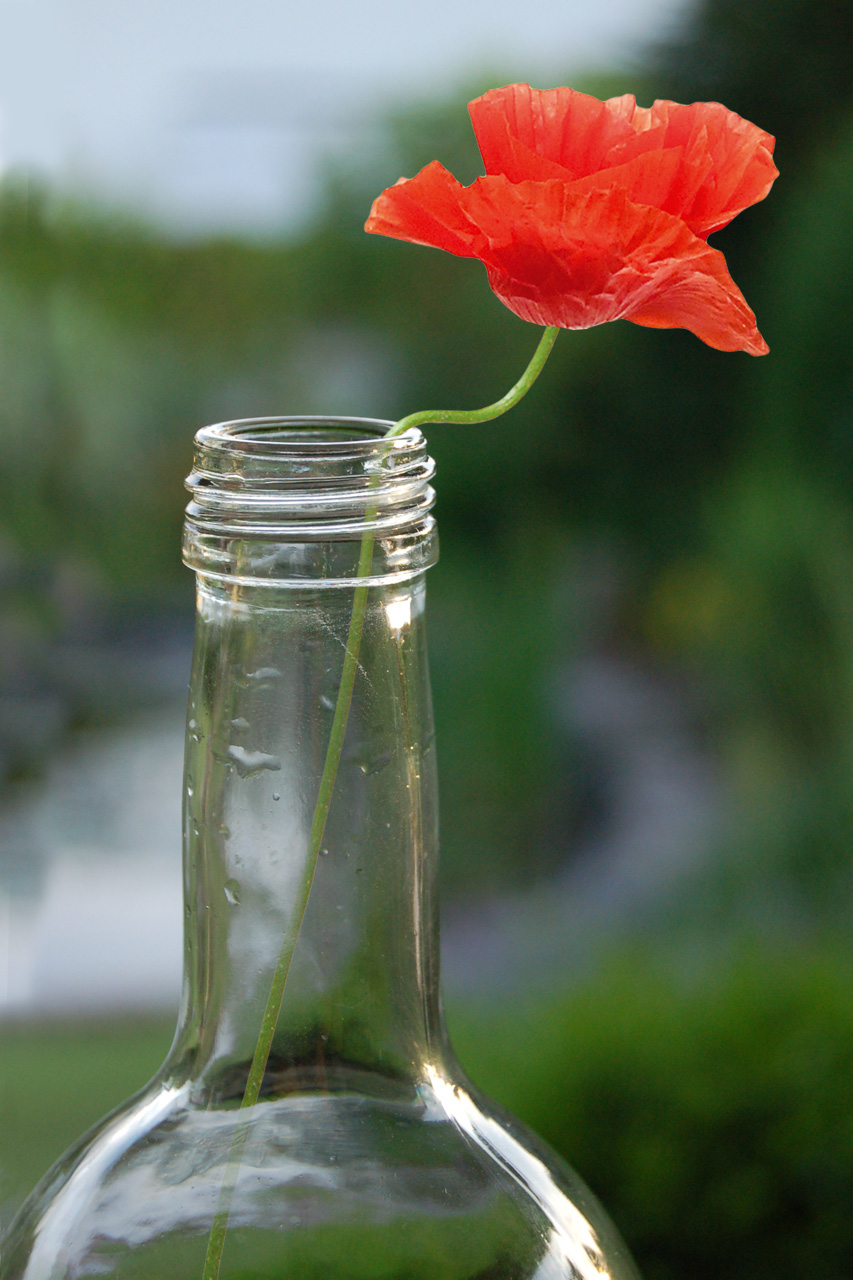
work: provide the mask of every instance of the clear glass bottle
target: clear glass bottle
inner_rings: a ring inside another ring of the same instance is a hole
[[[210,1233],[230,1177],[229,1216],[218,1274],[226,1280],[633,1280],[637,1275],[623,1245],[594,1199],[549,1150],[475,1092],[452,1057],[440,1014],[435,887],[437,828],[434,741],[424,635],[425,571],[436,559],[430,462],[419,431],[383,444],[384,423],[354,420],[281,419],[224,424],[199,432],[186,525],[185,560],[197,573],[197,634],[190,693],[185,768],[185,981],[179,1025],[168,1059],[149,1086],[90,1133],[52,1169],[22,1208],[2,1251],[1,1280],[67,1280],[114,1275],[122,1280],[202,1280]],[[341,676],[365,520],[376,534],[359,658],[343,749],[312,887],[298,933],[294,915]],[[287,926],[294,927],[296,943],[259,1099],[250,1107],[240,1106]]]

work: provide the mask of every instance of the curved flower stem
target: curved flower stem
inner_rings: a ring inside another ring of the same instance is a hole
[[[372,526],[377,513],[376,503],[369,501],[365,513],[366,529],[362,536],[351,618],[331,731],[308,842],[305,863],[294,906],[284,935],[240,1109],[252,1108],[258,1100],[275,1033],[288,975],[313,882],[343,747],[356,674],[369,588],[365,580],[370,576],[375,536]],[[503,398],[477,411],[426,410],[403,417],[390,428],[383,439],[395,438],[408,429],[429,422],[472,423],[488,421],[511,409],[533,385],[550,353],[559,330],[553,326],[545,329],[532,360],[519,380]],[[232,1203],[250,1123],[248,1118],[236,1128],[208,1242],[202,1280],[218,1280]],[[371,487],[377,486],[379,477],[371,481]]]
[[[424,410],[409,415],[401,419],[388,431],[386,438],[398,436],[408,429],[430,423],[474,424],[491,420],[507,412],[529,391],[542,369],[553,347],[559,332],[559,327],[550,326],[545,329],[532,359],[519,380],[502,398],[492,404],[477,410]]]

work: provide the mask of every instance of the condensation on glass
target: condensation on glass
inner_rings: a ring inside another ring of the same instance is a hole
[[[2,1280],[79,1280],[110,1275],[129,1280],[201,1280],[207,1244],[238,1133],[239,1167],[221,1264],[221,1280],[635,1280],[636,1273],[620,1239],[591,1195],[546,1147],[476,1093],[455,1062],[443,1027],[439,995],[435,879],[437,852],[435,749],[424,634],[425,572],[437,556],[430,460],[417,430],[383,443],[384,423],[359,420],[280,419],[227,423],[198,433],[183,556],[197,576],[197,629],[188,711],[184,786],[185,974],[180,1020],[170,1055],[152,1082],[65,1155],[30,1196],[9,1233],[0,1270]],[[253,1107],[240,1107],[273,973],[301,878],[341,675],[366,518],[375,534],[365,619],[351,709],[326,828],[259,1099]]]

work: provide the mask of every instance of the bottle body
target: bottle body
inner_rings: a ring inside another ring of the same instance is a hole
[[[2,1280],[67,1280],[101,1276],[202,1280],[210,1234],[230,1186],[220,1276],[258,1280],[493,1280],[633,1279],[633,1266],[601,1210],[558,1160],[474,1093],[452,1057],[441,1020],[434,876],[437,853],[435,754],[425,648],[425,568],[434,556],[434,531],[424,501],[423,445],[412,436],[390,461],[373,427],[259,427],[241,428],[244,442],[261,441],[268,461],[242,458],[240,430],[224,434],[237,462],[210,444],[197,467],[227,499],[198,515],[188,557],[198,572],[197,632],[188,716],[184,808],[186,924],[184,992],[176,1042],[155,1081],[67,1154],[31,1196],[12,1228],[0,1268]],[[351,627],[360,529],[372,519],[378,524],[346,730],[315,867],[306,866]],[[257,1101],[241,1106],[269,996],[287,933],[295,940]],[[330,433],[337,446],[330,482],[318,483],[312,452],[321,451]],[[245,511],[252,466],[267,507]],[[303,916],[296,907],[307,875],[311,883]],[[355,517],[339,493],[358,492]]]

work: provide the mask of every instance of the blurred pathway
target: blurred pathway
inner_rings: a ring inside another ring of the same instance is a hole
[[[128,1007],[178,1004],[182,946],[181,802],[184,702],[135,719],[122,728],[77,735],[39,783],[23,788],[0,816],[0,1014],[61,1013]]]
[[[655,917],[673,887],[712,852],[722,815],[722,791],[711,760],[699,748],[683,704],[671,685],[633,666],[591,656],[556,681],[559,715],[583,748],[599,763],[605,796],[601,821],[573,845],[571,860],[558,874],[526,891],[503,895],[463,911],[450,909],[443,925],[443,962],[446,986],[450,992],[474,991],[485,996],[553,980],[555,973],[577,971],[618,935],[629,933]]]

